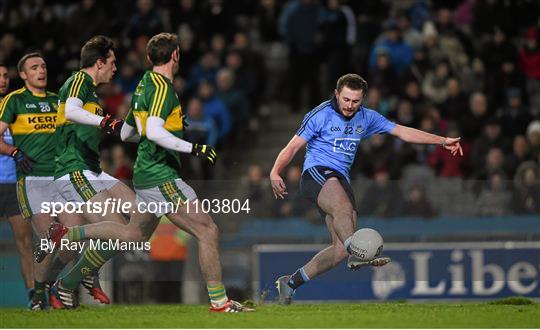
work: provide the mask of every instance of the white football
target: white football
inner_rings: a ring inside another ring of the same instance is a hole
[[[364,261],[368,261],[373,259],[378,256],[382,253],[383,245],[383,239],[381,235],[375,230],[370,228],[362,228],[355,232],[352,237],[350,247],[351,254],[360,259]]]

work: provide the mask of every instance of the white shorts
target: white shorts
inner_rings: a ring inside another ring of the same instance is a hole
[[[54,181],[54,177],[50,176],[45,177],[33,176],[28,176],[17,179],[17,197],[20,210],[24,218],[29,218],[35,214],[46,213],[42,211],[42,203],[46,202],[50,203],[57,202],[65,202],[65,200],[61,197],[56,188]]]
[[[82,171],[75,171],[65,175],[55,180],[55,185],[61,197],[62,197],[68,202],[86,202],[100,192],[111,188],[120,181],[103,171],[99,174],[89,170],[84,170]]]
[[[145,189],[135,189],[136,195],[136,202],[138,206],[138,210],[145,213],[154,213],[158,218],[166,214],[174,212],[188,201],[192,201],[198,198],[193,188],[181,179],[176,179],[164,183],[156,187]]]

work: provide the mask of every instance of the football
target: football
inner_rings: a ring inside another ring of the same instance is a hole
[[[383,239],[381,235],[375,230],[370,228],[362,228],[355,232],[352,237],[350,246],[350,250],[353,255],[358,258],[364,261],[368,261],[380,255],[382,251],[383,247]]]

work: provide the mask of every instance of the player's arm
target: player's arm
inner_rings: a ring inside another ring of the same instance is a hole
[[[6,155],[13,157],[16,162],[17,168],[24,173],[29,173],[31,172],[36,161],[28,156],[23,151],[16,147],[12,145],[5,143],[3,137],[4,133],[10,126],[5,122],[0,120],[0,153]]]
[[[463,151],[459,141],[460,141],[460,137],[454,138],[444,137],[426,132],[413,128],[401,125],[396,125],[390,132],[390,134],[394,135],[406,142],[412,143],[425,144],[431,144],[440,145],[444,148],[450,151],[453,155],[457,155],[458,151],[461,156],[463,155]]]
[[[217,155],[213,147],[206,145],[193,144],[175,136],[168,131],[163,127],[165,122],[161,117],[152,116],[147,118],[146,129],[146,135],[149,140],[164,148],[184,153],[189,153],[197,157],[205,159],[209,161],[213,165],[215,162]]]
[[[280,175],[281,171],[290,163],[298,151],[305,146],[307,142],[304,138],[297,135],[295,135],[289,142],[286,147],[282,149],[278,156],[270,173],[270,178],[272,186],[273,191],[276,198],[280,197],[283,199],[287,192],[285,191],[286,187],[284,182]]]
[[[121,128],[120,133],[120,137],[122,141],[127,142],[138,143],[140,140],[140,136],[136,127],[136,124],[135,119],[133,113],[133,109],[130,109],[129,113],[128,114],[125,119],[124,123]]]
[[[105,116],[105,117],[94,114],[87,111],[83,108],[83,101],[76,97],[68,97],[66,101],[65,110],[65,114],[67,119],[73,122],[86,125],[97,126],[105,130],[109,134],[119,134],[123,125],[123,120],[113,118],[109,115]]]

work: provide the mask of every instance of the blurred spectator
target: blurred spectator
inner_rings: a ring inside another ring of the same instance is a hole
[[[397,14],[396,19],[397,25],[401,32],[404,42],[413,48],[413,49],[417,49],[421,47],[423,40],[420,32],[416,29],[411,26],[409,14],[405,11],[401,11]]]
[[[505,166],[507,171],[510,175],[510,177],[514,176],[519,165],[528,161],[531,160],[530,153],[530,148],[526,138],[522,135],[519,135],[514,138],[513,143],[513,147],[512,154],[507,157]]]
[[[318,53],[320,45],[317,39],[319,31],[319,19],[322,13],[322,8],[317,0],[291,0],[284,9],[279,19],[279,31],[285,42],[289,48],[289,57],[290,107],[293,112],[300,112],[302,90],[304,86],[308,88],[308,107],[314,107],[320,102],[319,95],[319,87],[318,83],[319,69]]]
[[[267,217],[272,216],[272,210],[273,200],[271,199],[271,189],[265,175],[263,177],[263,170],[261,166],[257,164],[251,164],[248,168],[246,177],[243,178],[241,184],[241,191],[245,194],[245,198],[249,200],[251,210],[250,213],[254,217]]]
[[[96,0],[83,0],[78,3],[75,8],[67,19],[66,25],[69,33],[65,34],[69,41],[69,42],[80,47],[93,36],[100,34],[104,34],[107,32],[108,28],[107,16],[102,6],[96,5]]]
[[[389,55],[392,68],[399,74],[405,71],[413,61],[413,50],[411,46],[404,42],[399,27],[395,21],[388,21],[384,34],[371,50],[369,61],[369,68],[372,69],[376,66],[377,56],[381,51],[385,52]]]
[[[209,40],[211,36],[220,33],[224,34],[227,38],[231,37],[236,28],[236,26],[233,14],[226,2],[222,0],[208,0],[203,3],[201,16],[204,23],[202,26],[202,32],[205,40]]]
[[[241,91],[235,88],[235,78],[232,70],[225,68],[217,72],[217,88],[216,95],[226,106],[228,108],[232,118],[233,134],[237,135],[241,138],[243,132],[247,131],[250,114],[250,108],[245,96]]]
[[[477,208],[477,214],[481,216],[500,216],[508,214],[510,210],[511,193],[507,189],[505,181],[506,177],[502,171],[493,171],[488,178],[488,186],[482,190],[476,202]]]
[[[517,171],[514,179],[515,189],[512,199],[512,209],[517,214],[536,214],[540,213],[540,176],[538,164],[532,161],[528,161],[521,164]]]
[[[125,31],[125,35],[132,40],[133,40],[142,35],[150,37],[164,30],[164,26],[161,18],[154,4],[153,0],[137,0],[135,13],[131,17]]]
[[[466,141],[462,141],[461,143],[464,155],[458,157],[451,155],[446,149],[439,147],[435,148],[427,160],[428,165],[436,170],[439,177],[465,177],[466,172],[468,169],[467,167],[471,152],[471,145]],[[452,129],[448,131],[447,136],[452,137],[458,137],[460,132],[456,129]]]
[[[402,214],[403,198],[402,194],[398,186],[390,180],[389,171],[384,167],[380,167],[375,170],[374,180],[366,190],[362,199],[359,210],[360,215],[367,215],[377,217],[394,217]]]
[[[516,88],[512,88],[507,91],[507,105],[499,110],[498,113],[501,119],[503,135],[512,138],[519,134],[525,134],[528,125],[531,121],[533,119],[529,112],[527,107],[522,104],[522,94],[520,90]]]
[[[424,80],[427,73],[430,70],[431,66],[430,62],[427,57],[426,50],[423,46],[414,50],[414,55],[413,60],[411,64],[408,68],[403,74],[403,80],[408,81],[414,80],[417,84],[421,84]]]
[[[474,92],[469,98],[469,102],[468,111],[461,116],[459,123],[464,138],[473,141],[477,137],[479,132],[481,132],[486,122],[489,117],[488,109],[488,105],[486,97],[483,93],[479,92]]]
[[[520,67],[524,74],[529,78],[539,80],[540,78],[540,50],[538,46],[538,28],[534,27],[530,27],[524,34],[524,43],[523,47],[519,50]]]
[[[455,78],[451,78],[447,80],[447,86],[448,94],[447,98],[440,106],[442,112],[442,116],[446,119],[454,121],[458,121],[463,113],[467,106],[467,99],[465,94],[461,90],[460,82]]]
[[[269,42],[273,42],[277,41],[279,36],[278,31],[278,23],[280,11],[280,7],[276,1],[277,0],[259,0],[259,4],[256,10],[256,14],[258,25],[258,29],[260,32],[262,41],[266,43]]]
[[[508,40],[504,31],[499,27],[495,27],[494,32],[490,37],[490,38],[483,46],[480,52],[481,56],[484,60],[486,70],[490,75],[495,73],[501,66],[505,62],[517,63],[518,57],[518,53],[514,44]]]
[[[391,66],[389,54],[388,54],[386,49],[380,48],[376,57],[376,62],[374,67],[369,71],[368,80],[371,87],[374,87],[381,91],[381,98],[387,98],[393,94],[397,93],[399,80],[398,82],[397,76]]]
[[[300,167],[296,166],[289,166],[286,173],[285,182],[287,189],[287,195],[285,199],[277,199],[275,203],[276,205],[276,217],[296,217],[305,215],[311,206],[311,202],[301,195],[299,187],[302,172]]]
[[[423,94],[438,104],[444,102],[448,96],[448,81],[450,77],[450,69],[449,64],[445,61],[441,61],[443,62],[438,63],[434,70],[428,72],[423,82],[422,87]]]
[[[170,15],[170,22],[172,30],[175,34],[182,30],[199,31],[201,30],[203,22],[201,18],[200,12],[194,0],[177,0],[173,2],[172,10],[169,11]]]
[[[409,217],[415,217],[430,218],[434,217],[436,213],[432,206],[430,201],[427,199],[424,186],[418,185],[413,185],[408,191],[403,205],[402,216]]]
[[[133,164],[127,155],[122,144],[117,144],[112,147],[111,154],[111,159],[112,165],[110,169],[111,171],[110,173],[116,178],[123,181],[128,181],[132,179],[133,175]]]
[[[189,75],[186,86],[187,93],[190,95],[195,91],[201,82],[207,81],[213,84],[215,81],[215,76],[217,72],[219,65],[218,60],[215,53],[208,51],[202,55],[198,63],[193,66]]]
[[[215,123],[218,131],[218,140],[222,140],[224,138],[230,133],[232,126],[231,116],[229,110],[226,106],[215,94],[213,85],[209,81],[204,81],[199,85],[198,94],[203,103],[203,112],[205,116],[209,116]]]
[[[540,120],[536,120],[532,122],[531,122],[527,128],[527,139],[531,148],[531,154],[533,159],[537,159],[540,155]]]
[[[506,149],[507,145],[507,141],[502,135],[501,126],[498,120],[494,118],[490,118],[486,123],[482,130],[482,135],[475,139],[471,155],[472,165],[474,169],[479,169],[484,167],[487,153],[493,148],[501,148]]]

